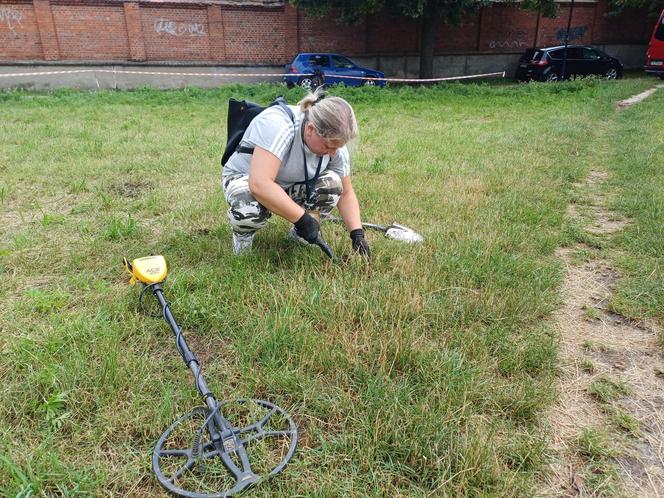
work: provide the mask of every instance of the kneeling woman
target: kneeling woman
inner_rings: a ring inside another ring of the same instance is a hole
[[[358,131],[356,119],[352,108],[348,102],[338,97],[324,98],[320,88],[316,93],[307,95],[297,106],[290,106],[294,120],[278,105],[270,107],[262,112],[250,123],[237,150],[224,165],[222,182],[226,200],[229,205],[228,217],[233,233],[233,250],[236,255],[250,249],[256,231],[265,227],[273,212],[294,224],[290,234],[311,244],[315,242],[320,229],[319,220],[309,212],[328,214],[336,205],[346,227],[349,231],[353,249],[369,258],[370,251],[362,229],[359,204],[350,179],[350,159],[346,143],[357,136]]]

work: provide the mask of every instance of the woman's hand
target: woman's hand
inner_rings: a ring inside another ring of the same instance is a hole
[[[350,236],[352,243],[353,250],[357,253],[365,257],[369,260],[371,259],[371,252],[368,244],[364,236],[364,231],[362,228],[351,231]]]
[[[305,212],[299,220],[294,223],[295,229],[297,235],[311,244],[316,244],[320,230],[320,224],[315,218],[306,212]]]
[[[370,260],[371,254],[368,243],[364,237],[364,232],[361,221],[359,203],[356,195],[353,189],[351,180],[348,175],[342,178],[342,184],[343,190],[337,206],[345,225],[350,232],[353,250]]]

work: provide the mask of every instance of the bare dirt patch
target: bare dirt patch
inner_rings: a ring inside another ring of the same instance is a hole
[[[135,199],[143,195],[144,192],[153,190],[153,186],[150,182],[130,181],[126,181],[124,182],[111,184],[107,188],[108,192],[112,193],[121,197]]]
[[[4,233],[0,232],[0,235],[8,241],[13,236],[38,224],[47,224],[49,221],[49,217],[53,217],[57,223],[58,217],[72,216],[72,211],[82,202],[86,200],[87,196],[82,194],[63,193],[56,196],[40,199],[39,203],[35,202],[22,202],[22,205],[17,204],[7,209],[0,209],[0,225]]]
[[[664,361],[657,345],[657,328],[654,324],[632,321],[612,312],[609,307],[612,288],[621,276],[605,259],[597,258],[576,262],[575,254],[587,248],[580,245],[572,248],[561,248],[557,254],[567,265],[567,274],[562,290],[564,304],[555,315],[554,322],[560,338],[560,370],[558,384],[560,398],[549,414],[552,461],[539,494],[547,496],[588,496],[620,494],[625,496],[654,497],[664,496]],[[581,214],[576,205],[568,206],[567,215],[582,220],[588,232],[601,236],[619,231],[628,223],[606,209],[606,196],[593,191],[608,179],[606,172],[592,171],[582,189],[590,191],[584,200],[590,207]],[[610,435],[609,442],[615,452],[609,459],[616,469],[617,487],[598,489],[589,483],[589,459],[579,451],[579,439],[584,429],[604,431]],[[622,387],[617,393],[596,393],[597,387],[607,380]],[[625,427],[628,422],[633,425],[628,431]]]

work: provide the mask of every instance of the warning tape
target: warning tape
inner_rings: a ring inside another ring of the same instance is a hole
[[[471,75],[450,77],[434,78],[384,78],[362,77],[348,76],[344,75],[339,77],[346,79],[354,79],[374,81],[410,82],[431,82],[455,80],[496,76],[505,77],[505,71],[500,72],[488,73]]]
[[[288,73],[284,74],[276,73],[214,73],[180,72],[146,71],[103,69],[83,69],[81,70],[72,70],[50,71],[0,74],[0,78],[70,74],[93,73],[105,73],[135,75],[181,76],[227,77],[288,77],[315,76],[309,73]],[[379,78],[339,75],[345,79],[354,79],[372,81],[401,82],[413,82],[417,83],[434,82],[498,76],[505,77],[505,71],[499,72],[450,77],[432,78],[418,79],[420,78]]]

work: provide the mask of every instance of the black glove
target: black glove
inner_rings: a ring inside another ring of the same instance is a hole
[[[299,220],[294,223],[295,229],[297,235],[311,244],[315,244],[320,230],[320,224],[316,219],[306,212],[305,212]]]
[[[369,246],[367,242],[364,237],[364,230],[360,228],[361,229],[356,229],[350,232],[350,236],[352,243],[353,250],[359,254],[366,257],[367,259],[371,259],[371,254]]]

